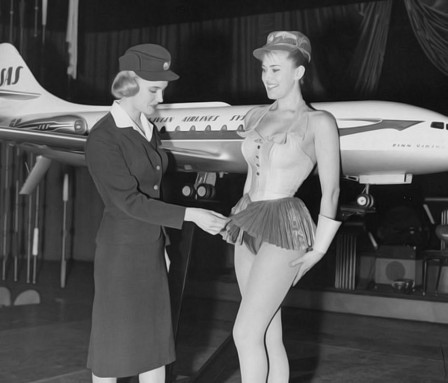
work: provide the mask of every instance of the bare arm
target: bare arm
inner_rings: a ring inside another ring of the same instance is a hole
[[[340,152],[338,131],[336,123],[332,115],[325,112],[317,112],[313,119],[315,150],[317,162],[319,178],[322,192],[322,197],[320,207],[320,214],[326,217],[334,219],[336,216],[339,194],[340,162]]]
[[[312,268],[324,255],[339,227],[340,222],[334,221],[337,212],[339,193],[340,161],[339,137],[336,123],[332,115],[325,112],[316,112],[313,117],[312,124],[314,128],[314,145],[322,194],[319,217],[313,250],[307,252],[291,263],[292,267],[298,267],[297,274],[293,282],[293,286],[302,278],[304,274]]]

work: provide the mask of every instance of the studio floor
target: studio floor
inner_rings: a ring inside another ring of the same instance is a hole
[[[352,382],[411,383],[448,382],[448,326],[444,324],[385,318],[284,307],[284,337],[291,365],[291,382],[323,382],[348,383]],[[92,263],[76,261],[70,264],[66,288],[61,288],[59,284],[59,263],[46,261],[40,268],[38,281],[35,285],[26,283],[22,280],[15,282],[7,278],[0,286],[6,287],[11,294],[11,306],[0,306],[0,383],[90,383],[90,373],[85,367],[90,327],[91,302],[93,297]],[[173,368],[176,381],[190,381],[229,335],[239,302],[200,297],[190,293],[186,298],[180,324],[177,346],[177,361]],[[235,359],[227,358],[220,377],[209,383],[228,383],[241,382]],[[31,289],[37,292],[41,301],[37,304],[14,305],[14,301],[22,292]],[[120,383],[137,383],[137,378],[120,379]]]

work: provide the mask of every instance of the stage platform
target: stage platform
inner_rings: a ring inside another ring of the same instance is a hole
[[[288,297],[283,314],[285,343],[290,361],[291,383],[347,383],[370,382],[393,383],[401,382],[412,383],[430,382],[437,383],[447,382],[448,326],[424,321],[382,318],[369,315],[357,315],[340,312],[320,311],[322,307],[330,307],[328,300],[334,300],[338,310],[356,304],[347,300],[350,296],[365,299],[364,308],[368,307],[369,295],[315,291],[312,295],[308,290],[293,289]],[[0,286],[10,289],[12,301],[22,292],[30,289],[38,292],[41,299],[39,304],[0,307],[0,382],[11,383],[91,383],[90,373],[85,367],[90,328],[91,305],[93,296],[93,270],[91,262],[73,262],[69,263],[66,288],[59,288],[59,262],[44,262],[40,265],[38,284],[25,284],[23,274],[17,283],[9,279],[0,282]],[[230,334],[238,307],[238,292],[232,275],[228,274],[219,281],[201,281],[190,279],[181,317],[179,335],[177,342],[177,361],[174,367],[175,382],[189,382]],[[223,367],[220,379],[212,379],[207,383],[237,383],[241,381],[237,363],[234,358]],[[376,297],[382,306],[388,300],[401,301],[405,298]],[[137,377],[121,378],[118,383],[138,383]],[[294,307],[299,304],[320,309],[305,309]],[[422,303],[416,299],[407,299],[417,307]]]
[[[430,293],[425,296],[418,290],[410,294],[396,293],[387,285],[376,285],[376,289],[347,291],[336,289],[317,290],[298,288],[291,289],[284,302],[285,306],[294,308],[378,317],[429,322],[435,323],[448,324],[448,294],[435,295]],[[191,296],[220,299],[238,302],[241,298],[236,282],[232,281],[233,278],[226,277],[220,280],[210,281],[190,281],[187,292]]]

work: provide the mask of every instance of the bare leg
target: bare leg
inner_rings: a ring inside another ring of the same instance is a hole
[[[165,383],[165,366],[162,367],[139,374],[139,383]],[[117,378],[112,377],[108,378],[97,377],[92,372],[92,383],[117,383]]]
[[[92,383],[115,383],[117,382],[117,378],[113,377],[109,377],[105,378],[101,377],[98,377],[92,373]]]
[[[269,363],[268,374],[268,383],[287,383],[289,380],[289,364],[288,359],[283,341],[283,336],[281,317],[281,309],[279,309],[272,320],[267,330],[265,340]]]
[[[164,366],[148,371],[139,375],[139,382],[142,383],[164,383],[165,381],[165,366]]]
[[[289,378],[289,370],[288,363],[282,340],[280,305],[287,293],[297,272],[296,268],[290,267],[289,263],[298,257],[297,251],[290,251],[265,243],[255,257],[248,249],[243,246],[235,246],[235,266],[242,297],[241,303],[236,319],[233,333],[240,361],[241,374],[243,383],[262,383],[267,381],[268,369],[272,374],[268,381],[279,383],[287,383]]]

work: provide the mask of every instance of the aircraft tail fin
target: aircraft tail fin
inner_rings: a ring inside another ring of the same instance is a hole
[[[0,46],[0,99],[15,100],[22,100],[33,99],[49,94],[38,82],[16,48],[12,45],[8,43],[2,43]]]

